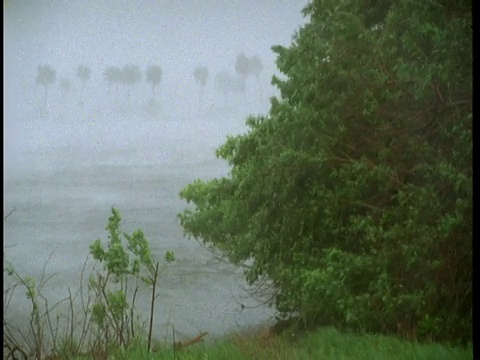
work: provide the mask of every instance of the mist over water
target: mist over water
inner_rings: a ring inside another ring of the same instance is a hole
[[[200,329],[217,336],[271,319],[274,312],[247,295],[241,269],[217,261],[203,246],[184,238],[177,216],[187,205],[178,196],[181,189],[199,177],[204,180],[228,175],[227,163],[215,157],[215,149],[225,141],[226,136],[246,132],[244,121],[249,114],[267,114],[269,107],[269,97],[276,94],[269,81],[276,71],[271,46],[277,44],[288,45],[294,32],[303,21],[300,11],[305,1],[93,1],[6,1],[4,7],[4,215],[16,209],[4,223],[4,257],[23,275],[38,278],[46,265],[46,274],[56,274],[48,284],[46,294],[53,302],[66,296],[68,286],[75,290],[91,243],[98,238],[107,241],[105,227],[112,205],[120,209],[124,231],[142,228],[157,258],[161,259],[165,250],[174,250],[177,259],[160,278],[155,325],[156,334],[163,335],[172,322],[180,337],[196,335]],[[255,79],[247,78],[245,94],[222,94],[214,89],[214,76],[223,70],[235,75],[235,58],[240,52],[261,58],[263,66],[260,78],[262,96],[258,93]],[[129,97],[125,88],[109,87],[102,74],[108,66],[122,67],[127,64],[139,65],[143,80],[132,88]],[[30,310],[23,291],[18,291],[7,316],[20,324],[27,321]],[[56,72],[56,82],[48,88],[45,106],[43,87],[35,83],[38,65],[49,64]],[[154,63],[162,67],[162,79],[153,101],[150,87],[144,80],[145,69]],[[198,87],[192,74],[198,65],[208,66],[209,76],[201,102]],[[92,69],[91,78],[83,84],[75,74],[81,63]],[[59,86],[61,79],[68,79],[73,86],[67,93]],[[149,294],[146,290],[138,305],[146,307]]]

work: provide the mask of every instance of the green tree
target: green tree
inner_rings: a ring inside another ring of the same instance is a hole
[[[149,244],[141,229],[137,229],[131,234],[122,231],[120,226],[121,215],[117,208],[112,208],[106,229],[109,233],[107,246],[103,245],[101,239],[97,239],[90,247],[90,253],[94,259],[103,265],[103,270],[98,270],[89,277],[89,286],[95,296],[95,301],[92,305],[90,310],[92,314],[91,319],[98,327],[101,332],[108,338],[108,327],[112,328],[115,336],[113,342],[120,346],[127,346],[135,336],[135,304],[136,296],[139,290],[139,279],[145,284],[152,287],[148,339],[148,350],[151,351],[151,345],[153,326],[155,301],[158,296],[156,288],[159,277],[167,264],[175,260],[174,252],[166,251],[164,258],[164,266],[160,269],[160,262],[155,262],[152,256]],[[135,289],[129,291],[133,279]]]
[[[179,196],[195,206],[178,215],[185,233],[219,249],[235,263],[247,262],[246,278],[252,285],[267,277],[275,287],[274,302],[283,315],[297,314],[305,326],[328,324],[360,330],[444,340],[467,340],[471,338],[472,312],[472,54],[471,3],[434,0],[428,2],[398,1],[326,1],[314,0],[302,11],[309,21],[295,33],[290,47],[274,46],[278,68],[285,78],[273,77],[272,82],[280,89],[280,98],[272,98],[269,116],[246,119],[250,130],[246,134],[229,137],[217,151],[218,156],[228,161],[232,168],[228,177],[207,181],[197,180],[183,189]]]

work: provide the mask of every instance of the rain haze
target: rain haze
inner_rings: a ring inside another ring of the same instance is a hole
[[[229,136],[246,131],[244,123],[247,115],[266,114],[269,109],[269,98],[277,93],[271,85],[271,77],[276,71],[273,45],[289,45],[293,34],[304,21],[301,12],[307,1],[268,0],[218,1],[17,1],[4,1],[4,216],[11,213],[4,221],[4,256],[22,275],[40,278],[45,265],[46,275],[55,274],[46,288],[53,302],[66,296],[68,287],[75,291],[91,243],[100,237],[105,244],[107,236],[105,229],[112,205],[121,211],[123,229],[129,232],[141,227],[150,243],[154,256],[161,259],[166,250],[174,250],[177,259],[161,276],[154,330],[161,336],[170,324],[174,324],[179,338],[196,335],[200,329],[216,336],[271,320],[274,311],[248,295],[241,270],[216,260],[201,244],[184,238],[177,216],[187,205],[178,196],[181,189],[197,178],[206,179],[228,175],[229,168],[224,161],[215,157],[215,149]],[[262,66],[259,76],[241,77],[234,68],[239,53],[260,58]],[[23,290],[18,290],[6,316],[20,325],[27,320],[30,309]],[[142,77],[128,84],[106,78],[107,68],[123,69],[130,65],[140,70]],[[157,86],[147,83],[145,74],[152,64],[161,67],[161,79]],[[202,87],[193,75],[199,65],[209,69],[206,84]],[[42,82],[41,74],[45,65],[55,72],[53,83]],[[82,79],[77,72],[80,65],[87,66],[91,74]]]

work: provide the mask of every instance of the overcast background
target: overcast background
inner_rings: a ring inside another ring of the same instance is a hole
[[[269,0],[259,1],[246,0],[228,1],[96,1],[17,1],[6,1],[4,8],[4,41],[6,76],[8,91],[18,105],[18,97],[27,98],[34,85],[38,64],[49,64],[57,70],[57,77],[68,77],[75,81],[75,72],[79,64],[86,64],[92,68],[92,82],[99,81],[104,87],[102,71],[109,65],[137,64],[143,69],[152,64],[158,64],[162,67],[164,75],[162,87],[169,95],[176,94],[176,99],[169,98],[168,107],[188,107],[188,100],[196,88],[191,74],[197,65],[208,65],[211,74],[222,69],[232,70],[238,53],[243,52],[248,56],[259,55],[264,65],[262,80],[268,85],[275,69],[274,56],[270,49],[273,44],[288,45],[294,31],[303,20],[300,11],[306,1]],[[10,88],[13,84],[16,91],[12,93]]]
[[[176,216],[187,206],[178,197],[179,190],[197,178],[206,179],[228,175],[228,168],[224,161],[215,158],[215,149],[230,135],[245,131],[244,120],[248,114],[267,114],[269,107],[269,97],[277,93],[270,83],[275,67],[275,57],[270,48],[275,44],[289,45],[293,34],[304,21],[301,12],[307,1],[269,0],[203,1],[122,1],[118,0],[38,1],[6,0],[4,4],[4,215],[16,209],[4,223],[4,255],[23,275],[39,277],[48,258],[48,271],[58,274],[50,283],[52,297],[59,299],[66,294],[66,286],[75,286],[90,245],[96,238],[106,239],[104,230],[111,206],[120,208],[127,232],[140,226],[150,241],[154,254],[160,257],[167,248],[175,251],[177,260],[162,280],[159,308],[163,309],[156,324],[160,333],[168,323],[175,322],[175,328],[186,337],[194,335],[201,329],[219,335],[241,326],[254,325],[272,316],[272,311],[263,306],[242,311],[238,299],[246,285],[238,269],[217,263],[201,245],[184,238]],[[152,115],[144,110],[152,91],[143,80],[132,92],[132,106],[124,106],[126,99],[122,92],[109,91],[102,74],[107,66],[122,67],[127,64],[138,65],[143,73],[150,64],[161,65],[163,76],[157,94],[160,110]],[[237,96],[227,102],[213,88],[213,77],[220,71],[235,73],[235,60],[240,51],[249,56],[258,55],[264,65],[260,78],[264,97],[259,97],[254,80],[248,79],[246,96]],[[35,83],[38,65],[49,64],[56,72],[56,82],[48,89],[48,107],[42,108],[44,89]],[[206,65],[210,72],[203,105],[198,104],[198,89],[192,74],[197,65]],[[26,298],[19,292],[7,315],[19,324],[29,313]],[[83,93],[76,71],[80,63],[91,67],[92,73]],[[67,98],[59,86],[60,79],[69,79],[74,86]]]

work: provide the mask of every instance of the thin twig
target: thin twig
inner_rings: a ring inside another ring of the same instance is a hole
[[[174,343],[174,348],[181,349],[199,342],[209,333],[207,332],[202,332],[197,336],[191,339],[183,341],[179,341],[178,343]]]
[[[4,221],[14,212],[17,210],[15,208],[11,208],[13,209],[5,216],[4,217]]]
[[[154,275],[152,279],[153,285],[151,301],[150,314],[149,330],[148,339],[148,352],[152,351],[151,350],[151,342],[153,327],[154,310],[155,300],[156,285],[159,273],[159,262],[157,262],[155,268]]]
[[[173,348],[174,360],[176,360],[176,353],[175,338],[175,331],[174,324],[172,324],[173,340]]]
[[[136,298],[139,288],[137,283],[135,288],[132,300],[131,313],[131,320],[130,318],[131,325],[130,323],[131,328],[132,338],[135,338],[134,323],[134,311]]]

